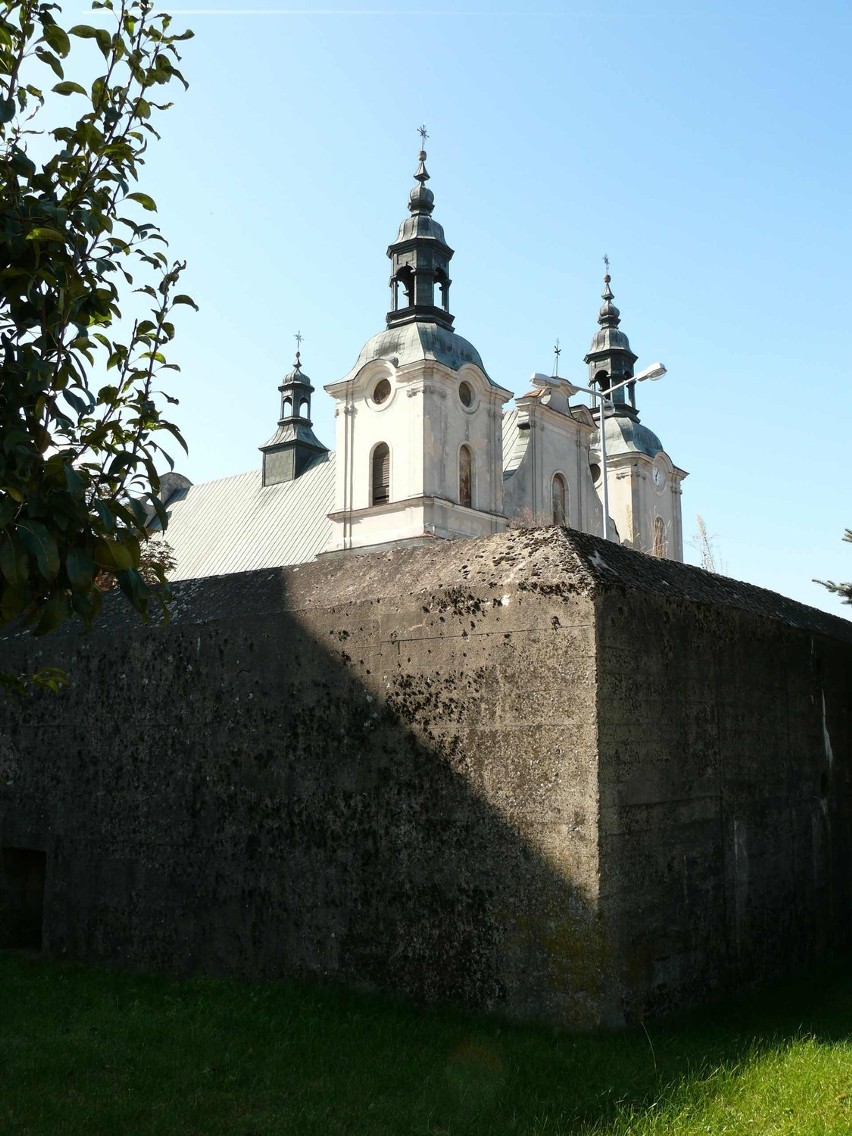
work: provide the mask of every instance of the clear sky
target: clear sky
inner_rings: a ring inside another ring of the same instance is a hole
[[[852,517],[849,495],[852,418],[848,364],[852,180],[850,72],[852,8],[845,2],[585,3],[551,0],[336,0],[244,4],[206,0],[167,8],[197,36],[185,46],[183,69],[191,88],[158,123],[164,138],[152,151],[140,186],[155,197],[173,254],[189,261],[184,283],[202,310],[182,316],[172,356],[184,368],[172,386],[191,455],[177,466],[195,482],[251,469],[277,421],[279,377],[292,365],[295,331],[303,332],[303,366],[314,382],[314,430],[333,447],[332,407],[321,386],[343,377],[366,340],[383,326],[389,298],[386,250],[404,216],[419,144],[416,127],[425,121],[435,215],[455,251],[451,305],[458,331],[477,347],[493,380],[521,394],[534,370],[551,372],[556,337],[562,346],[560,374],[585,383],[584,355],[596,326],[604,253],[609,253],[616,302],[640,368],[660,358],[670,373],[637,389],[640,414],[688,477],[682,488],[686,539],[702,514],[728,573],[842,614],[852,614],[810,578],[852,579],[852,547],[840,540]],[[87,12],[81,3],[65,6],[75,18]]]

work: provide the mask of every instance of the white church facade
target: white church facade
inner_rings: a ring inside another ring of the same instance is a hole
[[[478,537],[500,532],[510,524],[562,524],[595,534],[603,533],[603,478],[608,483],[608,537],[647,553],[682,561],[681,483],[686,474],[673,463],[657,437],[640,422],[635,403],[635,361],[606,277],[597,330],[586,358],[590,388],[599,393],[588,406],[572,400],[577,388],[556,376],[533,375],[531,390],[512,402],[512,393],[491,380],[475,347],[455,332],[449,302],[451,249],[433,215],[434,200],[422,150],[405,220],[387,254],[391,261],[391,303],[384,329],[366,343],[349,373],[324,388],[335,403],[336,440],[333,454],[313,433],[311,419],[312,384],[301,368],[300,353],[280,386],[280,417],[276,431],[263,447],[261,469],[195,486],[177,474],[164,477],[163,498],[170,519],[166,537],[177,559],[175,580],[302,563],[323,555],[339,555],[407,543]],[[603,423],[606,472],[600,434]]]

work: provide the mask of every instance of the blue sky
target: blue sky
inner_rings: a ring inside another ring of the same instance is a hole
[[[520,394],[534,370],[550,371],[557,336],[563,376],[584,382],[583,357],[595,328],[604,253],[609,253],[616,302],[641,367],[662,358],[670,374],[637,390],[642,420],[659,435],[674,462],[690,472],[682,496],[686,535],[702,513],[729,573],[842,614],[849,612],[810,578],[852,579],[852,548],[840,539],[852,519],[849,487],[852,411],[845,354],[850,300],[852,165],[849,118],[852,11],[846,3],[701,4],[438,1],[434,6],[402,0],[242,5],[207,1],[168,9],[197,36],[185,48],[183,67],[191,88],[159,122],[164,139],[151,151],[141,185],[158,200],[161,224],[174,254],[189,261],[184,284],[202,310],[182,317],[172,356],[184,368],[172,387],[191,452],[178,466],[196,482],[252,468],[277,419],[277,384],[292,362],[295,331],[304,334],[303,365],[315,384],[314,429],[333,445],[331,404],[321,388],[349,370],[363,342],[383,327],[388,298],[386,249],[404,215],[419,143],[415,127],[425,121],[436,213],[454,250],[452,303],[457,330],[477,346],[493,379]]]

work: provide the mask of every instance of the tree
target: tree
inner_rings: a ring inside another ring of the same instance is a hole
[[[846,603],[852,603],[852,583],[842,583],[838,584],[831,581],[814,580],[814,582],[820,583],[830,591],[842,597],[842,601]],[[852,530],[846,529],[843,539],[848,542],[852,542]]]
[[[143,619],[152,603],[164,605],[168,590],[162,564],[144,573],[141,556],[154,516],[165,529],[168,520],[159,497],[158,463],[171,460],[160,442],[166,437],[186,447],[178,429],[163,413],[163,404],[177,402],[158,388],[164,371],[179,369],[163,354],[174,334],[173,307],[194,302],[176,289],[183,264],[167,261],[163,237],[149,216],[157,210],[151,197],[135,188],[150,139],[158,137],[151,116],[168,108],[160,94],[174,79],[182,83],[177,45],[193,33],[172,34],[169,15],[154,12],[148,0],[94,0],[110,27],[78,25],[65,30],[58,23],[59,5],[41,0],[0,1],[0,366],[0,624],[20,619],[37,634],[49,632],[74,613],[89,626],[100,608],[105,577],[115,582]],[[65,65],[72,52],[104,59],[89,86],[65,78]],[[76,121],[46,129],[42,122],[64,98],[81,109]],[[39,81],[48,76],[54,97],[44,95]],[[127,302],[145,308],[128,314]]]

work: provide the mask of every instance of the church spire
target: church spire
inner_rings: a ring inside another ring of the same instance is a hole
[[[590,384],[604,391],[633,376],[637,357],[631,349],[627,335],[620,328],[620,312],[613,302],[613,295],[609,270],[609,258],[604,256],[606,270],[602,295],[603,302],[598,313],[599,330],[595,333],[589,351],[583,359],[588,366]],[[614,392],[612,399],[617,411],[635,417],[635,383]]]
[[[420,126],[421,146],[414,178],[418,184],[410,191],[408,205],[410,216],[401,223],[396,241],[388,247],[387,254],[392,263],[391,288],[391,309],[387,315],[387,327],[391,328],[414,322],[434,323],[452,330],[453,318],[449,311],[449,296],[450,280],[447,268],[454,252],[446,243],[442,226],[433,219],[434,195],[425,183],[431,179],[425,164],[427,156],[424,146],[427,135],[425,126]]]
[[[300,347],[303,337],[299,331],[295,336],[297,347],[292,370],[286,374],[278,388],[281,396],[279,421],[277,430],[261,450],[263,454],[263,486],[296,479],[310,465],[315,457],[328,451],[313,433],[310,412],[311,397],[314,389],[308,376],[302,372]]]

